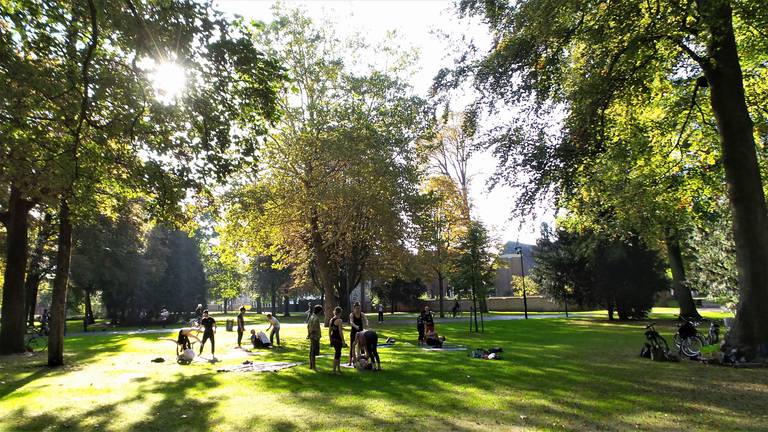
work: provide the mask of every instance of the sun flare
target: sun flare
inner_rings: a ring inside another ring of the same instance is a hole
[[[155,91],[156,98],[160,101],[167,104],[172,103],[181,95],[185,87],[186,81],[186,72],[184,68],[178,64],[172,61],[165,61],[167,62],[155,63],[149,70],[148,76]]]

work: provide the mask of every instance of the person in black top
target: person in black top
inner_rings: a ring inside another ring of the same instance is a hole
[[[349,319],[351,329],[350,332],[350,344],[349,361],[348,365],[351,366],[354,358],[354,351],[357,338],[356,335],[359,331],[363,331],[368,324],[366,316],[361,311],[361,306],[359,302],[355,302],[352,312]]]
[[[241,348],[241,342],[245,329],[244,316],[246,312],[245,307],[241,307],[240,312],[237,317],[237,344],[238,348]]]
[[[416,325],[417,325],[418,337],[418,344],[421,345],[424,343],[425,329],[423,317],[423,313],[417,316]]]
[[[179,330],[179,331],[176,343],[177,343],[177,356],[181,355],[186,349],[191,349],[192,345],[190,339],[190,337],[194,339],[198,342],[201,342],[193,332],[199,331],[194,328],[183,328]]]
[[[428,306],[425,306],[422,313],[422,319],[424,324],[426,328],[426,332],[429,332],[434,331],[434,317]]]
[[[457,301],[456,301],[452,309],[452,314],[454,318],[456,317],[459,312],[461,308],[460,303]]]
[[[378,365],[378,370],[381,371],[381,364],[377,349],[378,337],[377,333],[373,329],[368,329],[357,333],[358,353],[363,352],[373,366],[373,370],[377,370],[376,366]]]
[[[334,309],[334,315],[330,322],[329,331],[330,341],[335,350],[333,365],[333,372],[341,374],[340,360],[342,347],[345,345],[343,334],[343,323],[341,317],[342,310],[339,306]]]
[[[216,329],[216,324],[215,319],[209,316],[208,310],[204,310],[203,313],[201,323],[204,328],[202,342],[201,340],[200,353],[198,354],[202,355],[204,345],[209,338],[211,342],[211,352],[215,359],[215,339],[214,337]]]

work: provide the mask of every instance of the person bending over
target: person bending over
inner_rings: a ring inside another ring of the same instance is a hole
[[[176,349],[176,353],[178,357],[183,354],[185,350],[193,348],[190,339],[191,338],[195,339],[196,342],[200,343],[200,339],[196,335],[195,333],[199,333],[199,329],[195,328],[183,328],[179,330],[176,342],[177,344]]]
[[[354,302],[353,311],[350,315],[349,320],[351,329],[350,332],[350,339],[349,364],[351,367],[354,357],[354,352],[357,340],[356,336],[358,332],[364,330],[368,325],[366,316],[361,311],[361,306],[359,302]]]
[[[270,336],[270,342],[273,346],[274,344],[275,335],[277,340],[277,345],[280,346],[280,334],[279,336],[280,328],[280,323],[277,318],[272,315],[271,313],[267,313],[266,317],[269,324],[268,328],[265,330],[268,331],[271,329]]]
[[[215,319],[209,316],[208,310],[204,310],[202,316],[201,323],[204,328],[202,341],[201,342],[199,355],[202,355],[203,349],[206,341],[210,339],[211,345],[211,354],[215,357],[215,341],[216,323]]]
[[[238,348],[241,348],[241,343],[242,339],[245,329],[244,314],[245,316],[246,311],[245,307],[241,307],[240,312],[237,317],[237,344]]]
[[[381,370],[381,364],[377,349],[378,337],[377,333],[373,329],[368,329],[357,333],[358,356],[362,353],[370,361],[374,370]]]
[[[330,321],[329,330],[330,343],[333,347],[335,351],[333,365],[333,372],[341,374],[341,370],[340,363],[342,347],[345,345],[343,331],[343,322],[341,318],[342,308],[337,306],[334,310],[334,315]]]

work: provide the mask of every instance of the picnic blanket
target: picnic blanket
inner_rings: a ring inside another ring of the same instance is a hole
[[[218,369],[217,372],[276,372],[280,370],[297,366],[301,364],[297,362],[292,363],[286,362],[252,362],[248,361],[239,365]]]

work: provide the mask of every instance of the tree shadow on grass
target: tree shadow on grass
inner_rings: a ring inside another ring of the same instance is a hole
[[[132,432],[163,431],[207,431],[216,423],[211,411],[217,406],[217,401],[212,399],[201,399],[197,393],[217,385],[214,373],[196,375],[193,379],[180,373],[175,375],[171,381],[155,382],[140,382],[137,390],[134,395],[114,403],[99,404],[92,409],[73,415],[65,411],[36,413],[22,407],[4,417],[4,421],[12,423],[11,431],[88,431],[109,429]],[[132,424],[115,423],[120,418],[116,411],[134,402],[150,404],[146,411],[150,414]]]

